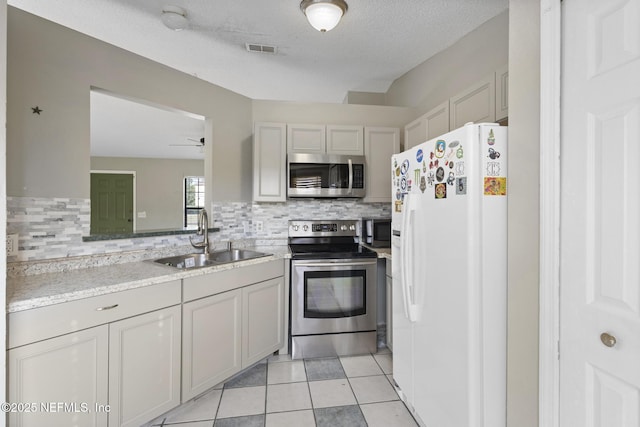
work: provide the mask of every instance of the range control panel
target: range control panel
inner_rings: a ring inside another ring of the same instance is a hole
[[[318,237],[341,236],[359,236],[359,220],[289,220],[289,237]]]

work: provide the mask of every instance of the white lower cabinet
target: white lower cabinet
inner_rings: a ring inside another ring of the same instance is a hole
[[[180,382],[181,304],[181,281],[171,281],[165,283],[92,297],[8,314],[7,318],[9,334],[8,367],[8,402],[23,406],[9,413],[9,426],[60,426],[69,427],[100,426],[139,426],[179,404]],[[28,409],[23,405],[35,405]]]
[[[183,331],[182,368],[182,402],[187,401],[225,380],[241,370],[280,349],[284,343],[285,328],[284,321],[284,260],[275,260],[270,262],[241,267],[184,279],[183,284]]]
[[[109,325],[109,426],[118,426],[137,427],[180,404],[181,310],[179,305],[115,322]]]
[[[242,317],[242,368],[247,367],[281,348],[284,344],[284,277],[278,277],[267,281],[243,288],[242,297],[243,302]]]
[[[142,425],[232,376],[236,373],[283,347],[286,328],[284,263],[281,259],[129,290],[8,314],[8,401],[16,407],[9,407],[8,421],[11,426],[109,427]]]
[[[219,383],[237,372],[241,370],[241,310],[242,290],[237,289],[183,304],[183,340],[182,363],[183,368],[182,387],[182,400],[187,401]]]
[[[107,426],[108,413],[104,411],[96,411],[96,405],[105,408],[108,403],[108,325],[102,325],[8,350],[8,402],[17,406],[9,411],[8,425],[26,427],[34,426],[87,427]]]

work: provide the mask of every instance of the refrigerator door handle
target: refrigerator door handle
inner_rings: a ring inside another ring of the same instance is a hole
[[[348,161],[349,175],[348,190],[348,194],[352,194],[353,188],[353,164],[351,158],[349,158]]]
[[[401,278],[403,297],[403,304],[406,317],[412,322],[417,322],[417,306],[413,303],[414,295],[413,263],[409,263],[409,249],[413,241],[413,237],[414,233],[409,232],[409,229],[413,215],[416,210],[412,196],[411,198],[408,192],[405,196],[405,207],[402,213],[402,232],[400,237],[402,258],[401,265]]]

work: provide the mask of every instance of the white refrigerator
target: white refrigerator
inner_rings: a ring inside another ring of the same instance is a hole
[[[428,427],[501,427],[506,425],[506,385],[507,251],[507,128],[492,124],[469,124],[392,157],[392,277],[393,377],[401,391],[401,396],[419,421]]]

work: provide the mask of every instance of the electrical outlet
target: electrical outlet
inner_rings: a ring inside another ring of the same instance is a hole
[[[18,234],[8,234],[6,237],[6,252],[7,256],[9,256],[16,255],[18,251]]]
[[[263,222],[261,221],[255,221],[255,228],[256,232],[262,232],[264,230],[263,226]]]

